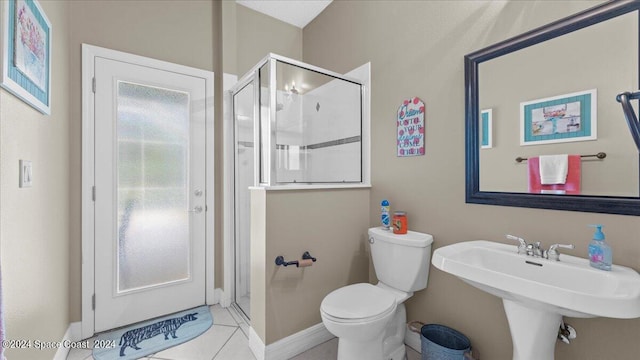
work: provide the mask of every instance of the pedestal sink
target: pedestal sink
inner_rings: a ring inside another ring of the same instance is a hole
[[[587,259],[562,254],[558,261],[518,254],[516,246],[481,240],[458,243],[436,249],[432,256],[432,263],[436,268],[456,276],[475,287],[502,298],[510,329],[513,343],[513,360],[552,360],[558,331],[563,316],[588,318],[593,317],[604,317],[628,319],[640,317],[640,273],[630,268],[614,265],[610,272],[591,268]]]

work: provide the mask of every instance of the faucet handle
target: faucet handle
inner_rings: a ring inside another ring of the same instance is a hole
[[[512,240],[517,241],[519,242],[518,251],[519,254],[528,252],[527,251],[527,245],[528,245],[525,240],[519,237],[513,235],[507,234],[506,233],[506,238]]]
[[[573,249],[576,247],[572,244],[554,244],[550,246],[549,251],[556,251],[558,247],[559,248]]]
[[[545,250],[546,256],[543,257],[545,257],[551,260],[555,260],[558,261],[560,253],[559,254],[558,248],[573,249],[576,247],[572,244],[552,244],[546,252]]]

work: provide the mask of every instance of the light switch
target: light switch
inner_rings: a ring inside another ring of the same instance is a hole
[[[24,160],[20,160],[19,163],[20,174],[19,175],[19,187],[22,188],[27,187],[31,187],[32,185],[32,162],[30,161]]]

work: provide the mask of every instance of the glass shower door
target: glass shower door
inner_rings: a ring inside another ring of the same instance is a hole
[[[255,185],[254,174],[254,86],[251,82],[233,95],[234,130],[235,166],[235,277],[235,290],[234,301],[238,307],[249,319],[250,317],[250,196],[249,187]]]

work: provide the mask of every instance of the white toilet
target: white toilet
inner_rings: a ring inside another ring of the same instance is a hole
[[[406,329],[406,312],[404,301],[413,295],[413,292],[426,288],[433,240],[432,235],[409,231],[406,235],[396,235],[390,230],[379,227],[369,229],[368,233],[374,267],[379,281],[377,285],[362,283],[345,286],[330,293],[323,299],[320,310],[323,323],[329,332],[339,338],[338,353],[338,360],[354,360],[358,359],[379,360],[401,360],[405,358],[404,340]]]

